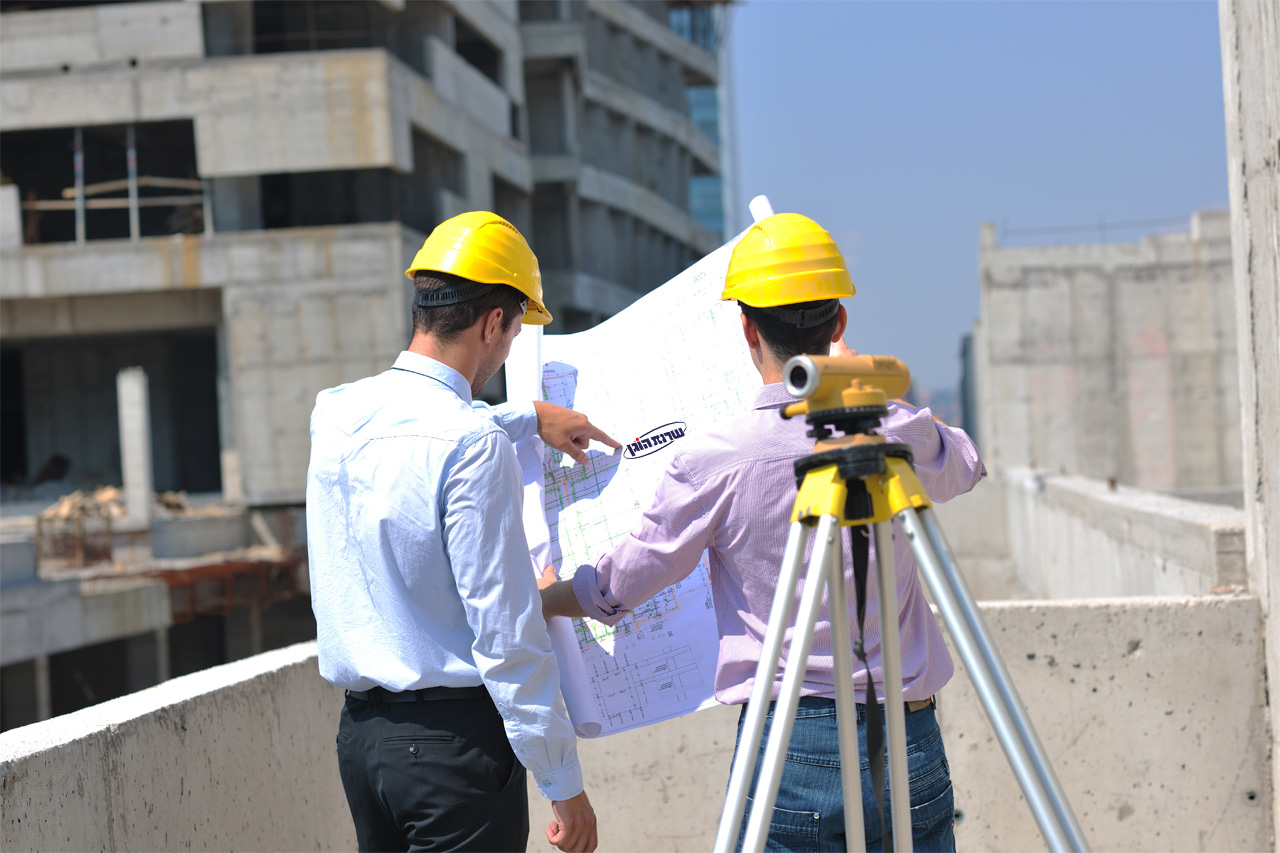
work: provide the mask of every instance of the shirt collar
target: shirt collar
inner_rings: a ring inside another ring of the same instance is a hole
[[[765,384],[760,390],[757,395],[753,408],[757,410],[775,408],[799,401],[787,391],[784,383]]]
[[[429,357],[408,351],[401,351],[392,368],[395,369],[415,373],[435,380],[453,391],[468,404],[473,401],[469,382],[457,370]]]

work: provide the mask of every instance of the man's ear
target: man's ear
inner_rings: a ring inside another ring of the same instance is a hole
[[[750,349],[755,350],[760,349],[760,338],[757,326],[744,314],[740,315],[744,337]]]
[[[847,326],[848,315],[844,305],[840,303],[836,317],[837,321],[830,341],[834,342],[842,339]]]
[[[498,306],[487,311],[481,320],[482,341],[486,344],[490,344],[500,337],[503,329],[503,309]]]

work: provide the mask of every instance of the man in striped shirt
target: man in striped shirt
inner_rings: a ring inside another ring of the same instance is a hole
[[[829,234],[813,221],[796,214],[776,214],[755,225],[735,248],[721,298],[738,300],[748,354],[764,382],[751,413],[681,441],[639,528],[594,565],[579,566],[572,580],[556,582],[543,590],[544,615],[587,616],[612,626],[659,591],[689,575],[707,550],[720,640],[714,692],[721,703],[745,705],[749,699],[786,544],[795,494],[793,461],[814,451],[803,419],[782,420],[778,409],[794,401],[782,383],[782,367],[791,356],[802,354],[853,354],[841,343],[848,317],[839,300],[855,293],[842,255]],[[897,578],[914,842],[916,850],[954,850],[952,786],[934,711],[934,695],[953,675],[952,662],[918,579],[914,557],[901,534],[894,539]],[[845,848],[829,612],[824,606],[817,623],[768,842],[770,850]],[[944,501],[971,489],[986,472],[968,435],[935,420],[929,411],[892,401],[879,433],[913,448],[916,471],[932,500]],[[867,680],[883,696],[879,622],[874,570],[870,572],[863,636],[870,671],[858,664],[854,674],[861,750],[866,755]],[[869,772],[864,766],[862,783],[867,849],[879,849],[883,835]],[[776,700],[784,673],[780,667],[772,693]],[[845,554],[847,577],[852,578],[851,555]]]

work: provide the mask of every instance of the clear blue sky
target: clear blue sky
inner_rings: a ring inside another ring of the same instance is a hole
[[[833,234],[850,263],[858,294],[850,303],[849,344],[863,353],[889,353],[907,360],[920,387],[947,388],[958,380],[960,339],[979,314],[977,250],[980,223],[990,220],[1002,229],[1000,243],[1098,242],[1099,233],[1006,238],[1003,229],[1187,217],[1196,210],[1228,206],[1217,3],[1210,2],[1027,2],[869,3],[753,0],[736,6],[733,26],[741,189],[745,200],[767,193],[776,210],[809,214]],[[1108,240],[1133,240],[1157,228],[1108,230]]]

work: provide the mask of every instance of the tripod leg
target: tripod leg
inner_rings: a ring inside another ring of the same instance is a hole
[[[772,725],[755,791],[754,801],[742,849],[758,853],[764,848],[794,723],[796,711],[827,577],[825,568],[839,531],[835,515],[823,515],[819,521],[792,640],[783,681],[775,708]]]
[[[962,660],[1026,798],[1047,845],[1051,851],[1089,850],[1084,836],[1030,722],[1005,667],[931,511],[906,508],[897,515]]]
[[[733,761],[726,799],[713,849],[717,853],[727,853],[734,848],[740,828],[752,774],[756,761],[785,633],[790,624],[795,598],[795,589],[803,559],[808,530],[803,523],[796,521],[791,526],[777,585],[738,748]]]
[[[865,837],[855,688],[853,678],[853,660],[849,608],[840,604],[848,601],[842,549],[832,548],[828,566],[830,576],[828,590],[839,746],[843,800],[844,804],[846,845],[849,851],[865,851]]]
[[[874,524],[877,568],[877,585],[880,613],[880,635],[885,713],[887,724],[887,748],[891,797],[890,804],[894,849],[908,853],[912,850],[912,835],[910,814],[910,784],[906,752],[905,712],[902,691],[902,662],[892,530],[889,521]]]

